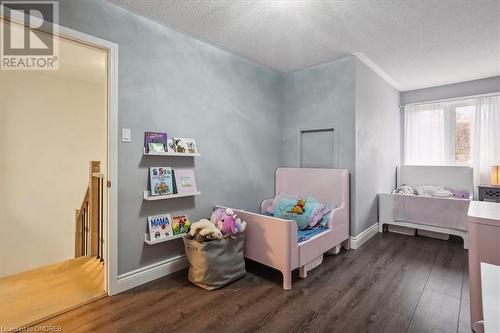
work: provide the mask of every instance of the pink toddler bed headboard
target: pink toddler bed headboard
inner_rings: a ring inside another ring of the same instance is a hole
[[[349,172],[345,169],[330,169],[308,168],[278,168],[276,172],[276,194],[281,192],[298,195],[304,195],[311,196],[323,203],[330,204],[340,207],[344,205],[348,208],[349,200]]]

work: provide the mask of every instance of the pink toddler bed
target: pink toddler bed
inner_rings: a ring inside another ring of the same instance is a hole
[[[335,207],[330,213],[328,219],[328,229],[302,242],[297,242],[297,225],[295,221],[282,219],[241,210],[233,209],[239,217],[247,222],[245,245],[245,257],[281,271],[283,275],[283,289],[291,290],[292,277],[292,270],[299,268],[300,277],[305,279],[308,270],[314,268],[322,259],[324,253],[332,250],[337,254],[342,244],[347,250],[349,246],[349,175],[348,170],[340,169],[284,168],[279,168],[276,172],[276,182],[275,186],[276,194],[283,193],[312,196],[321,202]],[[272,204],[272,198],[262,201],[261,208],[261,214]]]

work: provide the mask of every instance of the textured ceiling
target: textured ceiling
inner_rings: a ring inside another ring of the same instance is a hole
[[[337,59],[348,54],[358,54],[384,71],[395,87],[401,90],[407,90],[500,75],[500,0],[345,0],[341,1],[327,0],[296,1],[292,0],[241,1],[233,0],[166,0],[109,0],[121,7],[258,63],[284,72],[290,71]]]

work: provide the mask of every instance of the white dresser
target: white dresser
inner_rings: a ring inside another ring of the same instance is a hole
[[[483,310],[485,305],[484,300],[489,304],[493,304],[488,292],[485,293],[482,289],[483,282],[489,286],[495,271],[488,266],[484,266],[486,270],[483,277],[483,264],[500,265],[500,203],[473,201],[470,204],[468,213],[469,221],[469,268],[470,304],[471,326],[480,320],[485,320],[485,327],[495,324],[495,319],[487,318]],[[483,332],[483,326],[477,325],[477,332]],[[497,329],[489,332],[499,333],[500,331]],[[497,312],[496,319],[500,318],[500,313]],[[496,284],[500,284],[499,280]]]
[[[481,286],[484,328],[484,333],[496,333],[500,332],[500,266],[485,263],[481,263]]]

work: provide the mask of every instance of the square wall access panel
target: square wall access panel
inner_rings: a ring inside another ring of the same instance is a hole
[[[336,139],[336,134],[333,128],[328,128],[322,129],[301,130],[299,134],[299,157],[300,167],[309,168],[335,168],[337,164]]]

